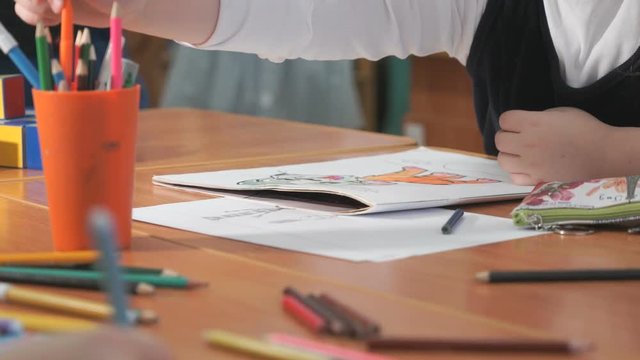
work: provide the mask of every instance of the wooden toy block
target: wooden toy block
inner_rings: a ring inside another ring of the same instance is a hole
[[[0,75],[0,119],[12,119],[21,117],[25,115],[25,98],[24,77],[21,75]]]
[[[21,168],[23,167],[24,148],[23,145],[23,126],[13,124],[9,121],[0,121],[0,166],[6,167]]]
[[[42,170],[42,164],[40,148],[39,143],[38,130],[35,122],[24,126],[24,130],[23,134],[24,136],[25,168],[31,169]]]

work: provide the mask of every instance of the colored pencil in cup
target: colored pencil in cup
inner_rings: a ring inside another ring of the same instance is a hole
[[[53,86],[51,64],[49,46],[46,35],[45,28],[42,22],[38,22],[36,26],[35,41],[40,86],[41,90],[52,90]]]
[[[548,353],[576,353],[588,350],[591,346],[589,343],[577,341],[535,340],[503,339],[457,339],[435,338],[377,338],[366,341],[370,350],[409,351],[467,351],[490,352],[525,352]]]
[[[95,251],[75,251],[71,252],[36,252],[14,253],[4,253],[0,254],[0,264],[5,265],[59,265],[82,264],[88,264],[95,263],[99,258],[99,253]]]
[[[40,88],[38,71],[36,69],[23,52],[15,39],[4,26],[1,22],[0,25],[0,50],[8,56],[14,64],[21,72],[29,82],[33,88],[39,89]]]
[[[260,357],[281,360],[329,360],[330,358],[319,354],[293,349],[286,347],[269,343],[264,341],[258,340],[221,330],[208,330],[203,334],[204,338],[208,343],[256,357]]]
[[[73,30],[74,16],[72,2],[71,0],[64,0],[64,4],[61,13],[61,24],[60,45],[59,54],[60,62],[68,84],[70,84],[73,79],[74,69],[74,28]]]
[[[123,76],[122,53],[122,44],[121,40],[122,36],[122,20],[119,13],[119,5],[117,1],[114,1],[112,8],[110,22],[110,40],[112,45],[111,50],[111,89],[121,89],[123,85]]]
[[[87,63],[81,59],[77,64],[77,68],[75,74],[75,79],[74,81],[75,89],[80,91],[89,90],[89,77]]]
[[[640,268],[625,268],[623,269],[594,269],[540,270],[518,271],[493,271],[481,272],[476,274],[476,279],[480,281],[492,283],[509,282],[540,282],[563,281],[598,281],[621,280],[640,280]]]
[[[54,58],[54,59],[51,60],[51,69],[53,80],[53,81],[57,90],[60,91],[61,84],[62,84],[66,85],[66,81],[64,73],[62,69],[58,60]]]
[[[77,69],[78,64],[80,60],[81,49],[82,45],[82,39],[84,32],[84,30],[80,29],[76,32],[75,42],[74,40],[73,63],[74,75],[75,77],[75,69]],[[71,78],[70,81],[75,81],[75,78]]]

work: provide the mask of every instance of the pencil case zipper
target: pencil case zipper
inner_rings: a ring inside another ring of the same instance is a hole
[[[559,225],[606,225],[630,227],[635,227],[640,225],[640,204],[635,203],[622,206],[616,205],[621,208],[614,211],[610,208],[592,209],[577,209],[573,208],[532,210],[523,209],[519,210],[513,214],[513,220],[516,225],[529,227],[539,230],[550,230]]]

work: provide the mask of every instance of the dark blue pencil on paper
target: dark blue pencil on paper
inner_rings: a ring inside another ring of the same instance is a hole
[[[443,234],[451,234],[454,230],[457,225],[458,225],[464,214],[463,210],[459,208],[460,209],[456,209],[452,215],[443,226],[441,230]]]
[[[114,310],[114,322],[120,326],[129,326],[131,321],[128,315],[128,310],[127,298],[124,287],[123,278],[117,263],[115,229],[115,225],[111,214],[106,210],[102,208],[94,208],[89,215],[89,228],[98,248],[101,252],[100,267],[104,274],[105,289],[108,288],[110,300]]]

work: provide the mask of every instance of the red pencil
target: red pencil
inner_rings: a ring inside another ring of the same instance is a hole
[[[293,297],[285,294],[282,299],[282,306],[285,311],[292,315],[295,319],[315,333],[318,333],[326,331],[326,321],[321,317],[317,315],[303,304]]]
[[[60,45],[59,52],[60,62],[66,78],[69,83],[73,78],[73,74],[74,70],[73,65],[73,50],[74,46],[73,21],[74,14],[71,0],[65,0],[61,15],[61,26]]]

